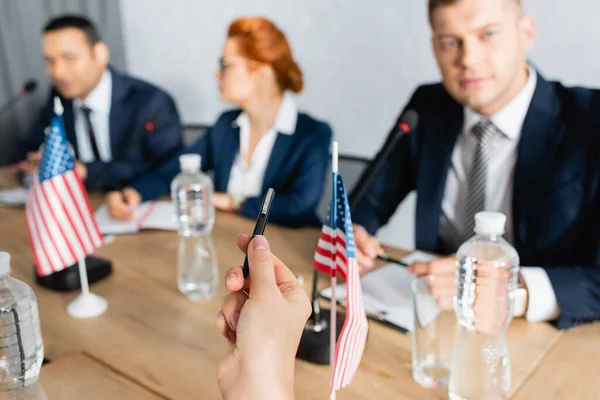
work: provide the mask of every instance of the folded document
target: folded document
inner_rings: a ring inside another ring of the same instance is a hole
[[[411,286],[414,276],[407,271],[407,269],[396,264],[390,264],[361,276],[361,284],[365,311],[369,317],[394,326],[403,330],[413,331],[414,323],[412,304],[412,291]],[[408,264],[418,261],[430,261],[436,257],[418,250],[401,259]],[[346,284],[338,284],[336,288],[336,296],[338,304],[345,305],[346,293]],[[321,290],[320,295],[325,298],[331,299],[332,288]]]
[[[143,229],[171,230],[176,231],[178,226],[175,214],[175,209],[172,203],[167,201],[152,201],[143,203],[136,208],[134,219],[127,221],[115,220],[110,216],[106,205],[101,206],[94,214],[100,230],[104,234],[112,234],[112,235],[136,233]]]

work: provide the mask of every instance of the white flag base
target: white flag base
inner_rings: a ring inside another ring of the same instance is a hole
[[[87,294],[82,294],[69,303],[67,310],[70,317],[77,318],[92,318],[103,314],[106,310],[108,305],[107,300],[93,293],[85,293]]]

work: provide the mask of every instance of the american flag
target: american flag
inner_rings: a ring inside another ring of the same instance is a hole
[[[340,174],[335,172],[333,176],[334,188],[334,195],[331,202],[326,223],[323,227],[313,262],[313,268],[335,277],[338,272],[346,281],[346,318],[337,343],[333,376],[330,391],[334,392],[348,385],[359,367],[365,345],[368,328],[367,318],[363,305],[362,293],[355,250],[354,236],[347,194]]]
[[[80,178],[75,171],[75,163],[68,150],[68,143],[65,136],[63,119],[61,114],[55,115],[51,123],[50,131],[45,140],[43,153],[38,170],[35,174],[26,206],[26,216],[30,240],[39,276],[47,276],[76,263],[90,254],[102,243],[103,239],[93,215],[87,194]]]

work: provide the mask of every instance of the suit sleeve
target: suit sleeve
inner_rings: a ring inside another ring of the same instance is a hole
[[[359,200],[352,213],[353,222],[364,227],[371,235],[375,235],[379,228],[387,223],[407,194],[415,188],[416,178],[415,164],[417,147],[418,126],[415,131],[403,136],[395,149],[371,182],[366,190],[363,198]],[[406,110],[415,108],[416,92],[403,112]],[[379,150],[378,157],[384,149]]]
[[[17,148],[13,155],[13,162],[18,162],[26,159],[27,153],[37,151],[43,143],[45,139],[45,129],[50,124],[53,114],[53,100],[56,93],[52,88],[47,102],[43,109],[40,112],[36,121],[23,138],[18,141]]]
[[[332,134],[331,128],[323,122],[314,134],[314,140],[308,146],[308,150],[300,165],[290,193],[282,195],[276,195],[271,206],[269,221],[274,223],[294,226],[315,224],[315,210],[319,203],[324,188],[329,159],[329,150]],[[262,203],[262,197],[253,197],[247,199],[240,210],[241,214],[249,218],[256,218]]]
[[[145,135],[137,146],[142,146],[145,157],[149,163],[148,167],[159,164],[165,160],[182,146],[182,128],[179,116],[173,100],[163,92],[156,96],[158,100],[153,103],[148,115],[160,115],[161,119],[157,122],[155,131]],[[140,166],[126,161],[118,159],[111,163],[107,163],[100,160],[87,164],[88,176],[87,187],[94,189],[103,189],[130,184],[140,174]],[[117,157],[120,155],[112,155]]]
[[[171,182],[180,171],[179,156],[183,154],[198,154],[201,156],[202,170],[207,171],[213,168],[212,152],[210,150],[212,139],[212,129],[210,129],[191,146],[180,149],[167,160],[155,169],[133,183],[132,187],[139,193],[144,201],[154,199],[169,194]]]

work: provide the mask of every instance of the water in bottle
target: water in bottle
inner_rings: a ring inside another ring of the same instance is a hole
[[[42,340],[38,310],[35,294],[29,286],[22,282],[10,277],[10,254],[0,251],[0,392],[0,398],[33,399],[34,389],[36,387],[43,359],[44,350]]]
[[[178,219],[180,241],[178,251],[178,289],[191,300],[208,299],[212,298],[218,286],[219,274],[216,253],[211,234],[215,219],[215,212],[212,199],[213,193],[213,185],[211,179],[200,170],[201,160],[200,156],[196,154],[188,154],[180,156],[181,173],[175,177],[171,185],[171,193]]]
[[[454,302],[458,323],[450,375],[449,396],[451,400],[495,400],[508,399],[511,381],[510,362],[506,339],[506,329],[512,319],[515,295],[518,281],[519,258],[515,249],[502,238],[506,218],[502,213],[482,212],[476,215],[475,236],[462,245],[457,252],[457,293]]]

